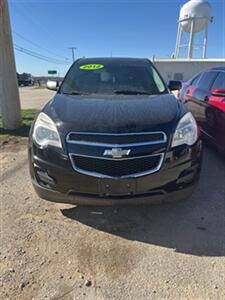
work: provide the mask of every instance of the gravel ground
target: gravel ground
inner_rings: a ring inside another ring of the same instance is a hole
[[[225,162],[213,150],[206,148],[204,155],[204,164],[199,185],[192,198],[184,202],[163,205],[132,207],[77,207],[70,205],[49,203],[38,198],[32,188],[28,172],[26,139],[12,142],[3,146],[0,153],[1,169],[1,233],[0,266],[1,270],[0,299],[42,300],[47,299],[108,299],[141,299],[225,299]]]
[[[21,108],[24,109],[40,109],[54,96],[55,92],[53,91],[51,91],[45,88],[29,87],[20,87],[19,90],[21,104]]]

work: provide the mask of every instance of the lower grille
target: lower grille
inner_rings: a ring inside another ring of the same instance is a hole
[[[155,172],[160,169],[164,155],[160,154],[158,155],[154,155],[148,156],[129,159],[102,159],[90,157],[75,155],[71,155],[71,159],[73,164],[74,169],[82,173],[93,175],[97,175],[111,177],[128,177],[132,175],[138,175],[140,176],[144,174],[149,174]]]

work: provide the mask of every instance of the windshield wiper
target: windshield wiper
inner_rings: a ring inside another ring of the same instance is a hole
[[[87,95],[90,93],[78,91],[72,90],[74,91],[68,92],[61,92],[62,94],[69,95]]]
[[[114,91],[115,94],[119,94],[130,95],[139,95],[137,94],[142,95],[151,95],[150,93],[142,91],[128,90],[118,90]]]

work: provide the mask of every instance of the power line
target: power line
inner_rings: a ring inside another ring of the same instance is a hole
[[[32,24],[37,27],[44,33],[51,39],[52,37],[52,32],[48,32],[44,26],[36,21],[36,18],[35,21],[25,12],[20,10],[20,8],[18,11],[18,7],[16,4],[15,9],[16,9],[15,11],[18,15],[22,15],[26,20],[29,23],[27,24]],[[38,44],[26,38],[20,34],[16,32],[13,29],[13,32],[21,38],[32,44],[42,50],[47,51],[52,54],[54,53],[51,51],[50,51],[43,47],[38,45]],[[72,51],[72,59],[74,62],[75,58],[74,50],[78,50],[77,49],[76,47],[72,47],[68,49],[71,49]],[[71,62],[71,60],[67,58],[65,59]],[[58,57],[60,56],[55,54],[54,55]],[[57,43],[58,45],[58,40]]]
[[[33,45],[41,50],[43,50],[58,57],[62,59],[69,60],[71,59],[67,58],[66,58],[62,56],[60,56],[56,54],[48,49],[45,48],[30,40],[20,34],[13,30],[13,33],[17,35],[17,36]]]
[[[15,50],[19,51],[26,54],[40,59],[48,62],[59,64],[69,64],[66,62],[62,61],[46,56],[45,56],[41,54],[30,50],[19,46],[15,44],[14,45]]]
[[[69,64],[69,62],[67,62],[50,57],[46,56],[43,55],[34,51],[32,51],[23,47],[20,46],[16,44],[14,44],[14,49],[18,51],[31,56],[39,59],[45,61],[57,64]]]
[[[53,41],[58,43],[58,42],[52,33],[47,30],[46,29],[42,24],[37,22],[37,18],[36,17],[34,22],[34,20],[35,19],[30,16],[31,13],[27,9],[27,5],[26,8],[27,12],[25,12],[25,7],[24,5],[22,10],[19,8],[18,10],[18,6],[16,2],[14,6],[16,14],[21,17],[22,15],[29,25],[32,24],[37,28],[43,32],[47,37],[49,39]],[[31,5],[31,3],[28,4]]]
[[[14,5],[15,11],[16,14],[21,17],[22,15],[26,21],[29,25],[32,25],[37,28],[49,39],[55,43],[57,43],[57,47],[59,44],[59,40],[57,40],[53,34],[46,29],[42,24],[37,22],[37,18],[36,17],[34,22],[34,19],[30,16],[29,11],[28,9],[26,13],[24,10],[25,6],[24,5],[23,10],[20,9],[16,3],[15,4],[17,5]],[[31,41],[21,35],[22,34],[15,33],[19,36],[25,40],[28,41],[40,49],[50,52],[53,54],[53,52],[44,48],[39,46],[38,44]],[[54,53],[55,56],[59,57],[59,55],[57,55]],[[69,60],[71,61],[70,59],[66,58],[63,59]],[[13,32],[15,32],[14,30]],[[62,57],[61,55],[60,57]],[[26,8],[27,10],[27,7]]]

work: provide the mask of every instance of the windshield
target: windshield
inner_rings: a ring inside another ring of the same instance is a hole
[[[139,62],[118,62],[110,60],[102,63],[97,61],[93,64],[82,63],[80,61],[74,64],[67,75],[60,89],[60,93],[79,95],[80,94],[123,94],[127,95],[138,94],[148,95],[159,94],[167,92],[165,85],[161,79],[157,72],[151,64],[147,62],[137,63]]]

